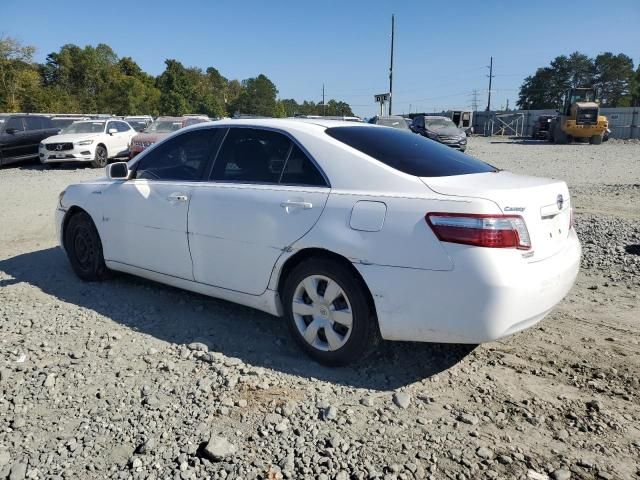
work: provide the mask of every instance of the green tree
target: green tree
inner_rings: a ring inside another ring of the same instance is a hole
[[[23,45],[15,39],[10,37],[0,37],[0,109],[4,111],[16,111],[23,110],[23,100],[25,92],[30,91],[39,81],[33,63],[33,56],[36,47]]]
[[[640,66],[639,64],[632,80],[631,95],[632,93],[632,106],[640,106]]]
[[[631,105],[631,89],[634,75],[633,64],[633,60],[626,55],[622,54],[615,55],[610,52],[606,52],[597,56],[594,61],[595,71],[595,78],[594,85],[597,89],[602,107],[622,107]]]
[[[574,52],[568,57],[562,54],[551,61],[549,67],[539,68],[533,76],[526,77],[521,87],[517,104],[520,108],[541,109],[559,108],[562,102],[562,96],[567,89],[575,87],[592,86],[595,78],[595,69],[594,62],[587,56],[578,52]]]
[[[189,90],[188,75],[186,69],[179,61],[172,59],[167,59],[165,62],[166,67],[164,72],[157,78],[156,84],[160,91],[160,98],[159,102],[160,108],[160,113],[166,115],[181,115],[189,112]]]
[[[242,83],[242,90],[233,106],[235,112],[246,114],[265,116],[276,116],[276,98],[278,91],[275,85],[264,75],[260,74],[258,77],[246,79]]]

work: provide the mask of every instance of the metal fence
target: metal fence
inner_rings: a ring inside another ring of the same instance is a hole
[[[474,128],[474,133],[488,136],[497,135],[520,136],[526,137],[531,135],[533,126],[540,115],[556,115],[556,110],[517,110],[508,112],[484,111],[474,112],[473,120]],[[627,139],[640,138],[640,107],[625,107],[621,108],[601,108],[600,113],[608,118],[612,138]]]

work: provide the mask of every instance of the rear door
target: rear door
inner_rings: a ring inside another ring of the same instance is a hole
[[[213,165],[209,181],[194,188],[189,214],[189,235],[195,281],[255,295],[265,292],[273,268],[278,258],[286,249],[310,230],[322,213],[330,190],[328,182],[321,171],[303,149],[284,133],[264,129],[232,127],[229,131]]]
[[[24,116],[25,129],[25,133],[28,143],[28,152],[34,156],[38,154],[38,148],[40,141],[47,136],[47,132],[46,128],[49,123],[44,123],[46,119],[40,116]]]

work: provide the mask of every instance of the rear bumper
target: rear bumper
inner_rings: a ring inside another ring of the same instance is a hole
[[[521,252],[513,250],[506,252],[488,252],[484,249],[456,245],[450,253],[457,267],[450,271],[434,271],[355,264],[370,289],[375,303],[382,337],[389,340],[419,341],[453,343],[483,343],[499,339],[533,326],[545,317],[550,311],[572,288],[579,269],[581,250],[575,231],[571,230],[567,243],[564,249],[551,257],[537,262],[528,263],[520,257]],[[470,248],[479,253],[475,261],[468,261],[475,255],[468,255]],[[503,262],[505,254],[512,255],[512,261]],[[503,260],[495,261],[501,255]],[[459,255],[454,251],[459,248]]]

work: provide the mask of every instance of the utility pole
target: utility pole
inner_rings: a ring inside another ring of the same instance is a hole
[[[393,69],[394,47],[395,21],[394,15],[392,13],[391,26],[391,51],[390,60],[389,83],[389,96],[388,115],[392,115],[392,107],[393,75]]]
[[[486,111],[490,111],[491,99],[492,78],[495,76],[492,73],[493,58],[491,55],[490,60],[490,66],[488,67],[490,71],[489,76],[488,74],[489,80],[488,101]]]
[[[323,112],[323,116],[326,116],[325,98],[325,87],[323,82],[322,89],[322,98]]]
[[[506,102],[506,111],[509,111],[509,100],[507,97]]]

